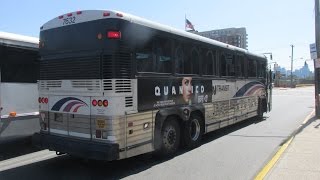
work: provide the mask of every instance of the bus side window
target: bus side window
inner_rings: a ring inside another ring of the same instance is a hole
[[[208,50],[204,50],[205,54],[203,57],[203,64],[202,62],[203,70],[203,74],[206,75],[217,75],[216,70],[216,51]]]
[[[175,72],[179,74],[184,74],[184,54],[183,50],[181,46],[178,46],[175,51],[175,54],[174,55],[176,63],[175,64]]]
[[[237,58],[236,62],[234,63],[236,63],[235,68],[237,78],[238,77],[244,77],[244,65],[245,67],[244,61],[244,57],[240,55],[238,55]]]
[[[260,78],[265,77],[266,77],[266,63],[261,61],[259,61],[258,64],[258,77],[262,77]]]
[[[220,59],[221,65],[221,76],[235,76],[235,59],[234,55],[230,54],[231,53],[227,53],[224,55],[223,53],[220,57],[222,58]]]
[[[262,62],[261,67],[262,65],[262,76],[260,76],[266,78],[267,74],[267,63],[266,62]]]
[[[211,50],[207,51],[205,50],[203,51],[207,53],[205,55],[204,57],[202,65],[203,65],[203,74],[206,75],[213,75],[213,67],[214,59],[213,54]]]
[[[187,62],[186,60],[184,67],[185,65],[185,74],[199,74],[199,67],[200,55],[198,50],[194,47],[193,49],[192,47],[191,53],[191,57],[190,55]]]
[[[257,64],[256,60],[252,59],[249,58],[248,61],[248,77],[257,77]]]
[[[164,73],[171,73],[172,71],[172,66],[171,49],[171,40],[159,39],[157,40],[156,51],[156,65],[157,71],[155,72]]]
[[[154,65],[153,61],[152,44],[153,43],[148,43],[147,45],[143,47],[136,50],[135,56],[137,67],[137,72],[154,72],[153,63]]]
[[[226,72],[227,68],[226,65],[227,67],[225,55],[222,53],[221,52],[220,59],[220,72],[221,76],[227,76],[227,70]]]

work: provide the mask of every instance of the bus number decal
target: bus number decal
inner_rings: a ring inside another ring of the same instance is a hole
[[[74,24],[76,19],[76,17],[69,17],[64,19],[63,20],[63,25],[65,25]]]

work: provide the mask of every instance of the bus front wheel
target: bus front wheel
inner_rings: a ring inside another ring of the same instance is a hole
[[[164,123],[162,127],[161,134],[161,145],[160,152],[158,152],[162,155],[172,155],[176,152],[179,147],[180,143],[180,128],[179,124],[176,119],[177,118],[171,117],[169,117]]]

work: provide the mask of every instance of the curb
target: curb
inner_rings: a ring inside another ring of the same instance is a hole
[[[270,171],[278,161],[282,155],[289,146],[293,140],[296,135],[300,133],[303,129],[316,119],[313,118],[315,113],[315,110],[313,110],[305,119],[295,131],[288,136],[280,145],[278,149],[274,154],[271,159],[267,163],[257,174],[254,178],[254,180],[263,180],[265,177]]]

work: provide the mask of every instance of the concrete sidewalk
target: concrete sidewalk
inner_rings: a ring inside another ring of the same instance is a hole
[[[269,180],[295,180],[293,179],[299,180],[303,179],[310,180],[320,180],[320,119],[317,119],[314,117],[307,122],[304,126],[300,128],[287,148],[273,167],[267,174],[264,179]]]

